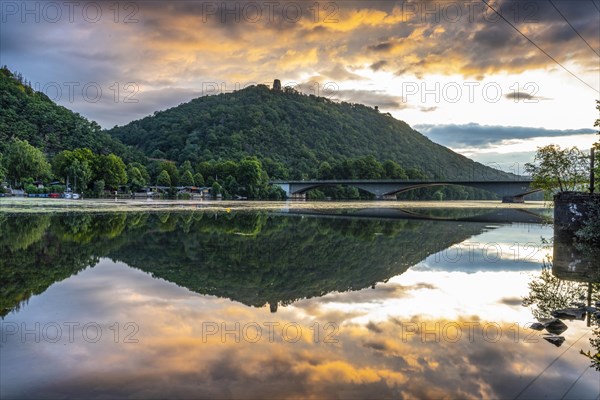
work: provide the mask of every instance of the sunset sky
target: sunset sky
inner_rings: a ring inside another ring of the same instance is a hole
[[[529,162],[537,146],[553,143],[589,148],[596,139],[592,123],[599,117],[594,103],[600,96],[600,0],[560,1],[490,1],[507,21],[501,19],[481,1],[228,1],[191,1],[101,2],[1,2],[0,63],[20,73],[57,102],[108,128],[126,123],[202,95],[219,93],[258,83],[270,84],[277,78],[300,91],[373,106],[404,121],[437,142],[484,163],[495,163],[503,169],[517,169],[511,164]],[[511,23],[549,55],[543,53],[513,28]],[[571,72],[567,72],[548,55]]]

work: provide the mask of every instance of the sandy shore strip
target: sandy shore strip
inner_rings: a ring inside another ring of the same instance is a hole
[[[219,212],[242,211],[280,211],[292,208],[299,210],[331,210],[377,208],[404,209],[433,208],[478,208],[492,209],[496,208],[527,209],[552,209],[552,202],[532,201],[519,204],[513,203],[502,203],[498,201],[300,201],[296,200],[282,201],[248,201],[186,200],[122,199],[85,199],[81,200],[30,198],[0,198],[0,213],[42,213],[65,212],[128,212],[151,211],[191,211],[198,210]]]

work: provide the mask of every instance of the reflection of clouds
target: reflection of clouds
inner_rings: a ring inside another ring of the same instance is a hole
[[[48,289],[43,295],[35,297],[21,312],[9,316],[5,321],[59,320],[99,321],[106,329],[107,337],[94,344],[77,340],[70,344],[24,343],[14,340],[2,344],[2,395],[31,397],[41,392],[50,397],[78,396],[156,398],[165,396],[187,398],[328,398],[333,396],[367,398],[413,397],[424,398],[511,398],[563,351],[544,342],[527,344],[522,336],[515,341],[513,322],[531,318],[526,309],[513,309],[507,314],[497,313],[504,305],[485,313],[496,302],[502,303],[526,291],[527,276],[515,273],[509,275],[510,286],[498,280],[498,275],[487,273],[489,277],[466,274],[408,272],[372,289],[327,295],[322,298],[301,301],[271,314],[267,308],[252,308],[224,299],[198,295],[138,271],[104,260],[100,264]],[[223,341],[219,333],[203,339],[203,328],[208,321],[232,330],[235,324],[296,323],[302,328],[302,338],[293,344],[285,340],[277,328],[272,343],[263,330],[263,338],[255,343],[236,342],[231,334]],[[574,346],[524,394],[538,397],[564,392],[575,379],[565,371],[579,371],[587,361],[577,354],[579,346]],[[117,318],[121,322],[134,321],[140,326],[139,343],[114,343],[109,327]],[[333,311],[337,312],[337,343],[325,343],[324,325]],[[497,341],[487,340],[482,328],[492,321],[497,321],[503,333]],[[577,384],[578,390],[594,393],[595,375],[585,375]],[[585,330],[574,324],[566,333],[568,343],[573,343]],[[319,323],[319,339],[315,344],[314,323]],[[457,328],[463,336],[455,341]]]
[[[341,294],[330,294],[317,299],[309,299],[300,301],[286,308],[292,309],[296,308],[320,320],[330,317],[334,317],[333,321],[340,323],[376,324],[394,318],[400,321],[414,321],[420,318],[438,319],[445,318],[459,318],[465,315],[472,315],[478,319],[510,321],[524,324],[533,321],[527,310],[507,304],[503,299],[523,297],[527,292],[527,276],[520,271],[484,272],[467,273],[458,271],[424,271],[411,269],[401,275],[393,278],[387,283],[378,284],[376,288]],[[424,280],[436,288],[434,289],[423,287],[416,289]],[[404,287],[414,288],[411,290],[398,289]]]
[[[419,282],[412,285],[405,286],[398,284],[382,284],[372,289],[366,289],[355,292],[353,292],[351,297],[344,293],[329,294],[318,299],[320,304],[335,303],[342,301],[347,304],[352,303],[375,302],[381,302],[391,297],[396,298],[408,296],[408,293],[415,290],[428,289],[437,289],[434,285],[424,282]]]
[[[527,230],[520,224],[507,224],[490,230],[461,242],[428,257],[412,269],[419,270],[431,270],[475,272],[484,270],[497,271],[537,270],[546,256],[551,254],[552,249],[542,245],[541,238],[552,238],[552,227],[532,223]]]

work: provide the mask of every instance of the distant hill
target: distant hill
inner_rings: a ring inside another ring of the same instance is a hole
[[[293,178],[316,178],[321,163],[327,161],[333,164],[348,160],[372,156],[378,161],[393,160],[406,170],[413,169],[422,171],[429,178],[452,179],[511,179],[513,175],[484,166],[431,141],[402,121],[361,104],[337,103],[323,97],[303,95],[291,89],[273,90],[264,85],[253,86],[236,92],[198,98],[189,102],[107,131],[102,131],[99,125],[55,103],[43,93],[34,91],[21,76],[3,67],[0,72],[0,154],[12,137],[25,140],[51,156],[63,150],[86,147],[99,154],[115,153],[127,162],[138,161],[147,164],[146,157],[172,160],[180,164],[189,159],[193,165],[206,161],[238,161],[247,156],[255,156],[264,162],[271,178],[280,178],[284,175]]]
[[[49,155],[53,155],[63,150],[71,150],[75,148],[86,147],[100,154],[116,153],[127,161],[144,159],[141,153],[136,152],[114,139],[100,128],[98,124],[85,118],[78,114],[56,104],[43,93],[34,91],[19,74],[15,74],[3,66],[0,70],[0,154],[9,141],[13,137],[23,140],[27,140],[30,144],[42,150]]]
[[[202,97],[108,131],[111,136],[155,158],[164,158],[180,162],[189,160],[193,163],[210,160],[237,160],[249,155],[282,163],[290,170],[292,177],[315,177],[319,164],[324,161],[332,162],[372,155],[380,162],[390,159],[400,164],[404,169],[418,168],[432,178],[465,179],[485,177],[489,179],[509,179],[515,176],[482,165],[431,141],[404,122],[362,104],[337,103],[321,97],[303,95],[293,90],[273,91],[263,84],[230,93]]]

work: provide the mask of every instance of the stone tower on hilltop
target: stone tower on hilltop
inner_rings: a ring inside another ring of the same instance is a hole
[[[282,90],[281,85],[281,81],[279,79],[275,79],[273,83],[272,91],[280,92]]]

